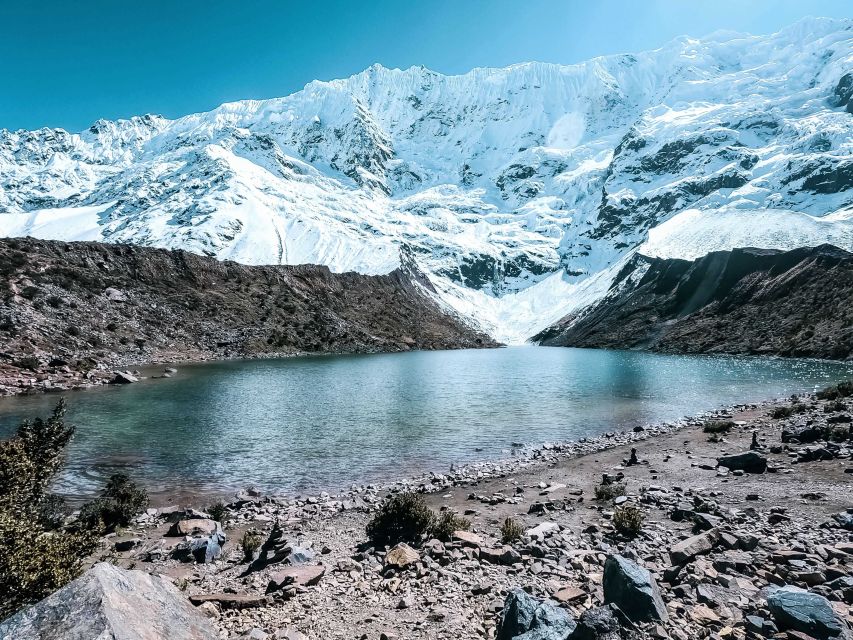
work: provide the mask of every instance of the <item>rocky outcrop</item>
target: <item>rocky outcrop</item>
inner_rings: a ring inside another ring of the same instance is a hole
[[[617,605],[632,621],[668,620],[668,614],[657,584],[648,570],[618,555],[610,555],[604,564],[604,603]]]
[[[23,239],[1,239],[0,244],[0,278],[4,292],[0,298],[0,340],[5,345],[0,358],[0,391],[12,392],[69,388],[96,382],[131,383],[137,378],[129,372],[113,373],[114,365],[162,360],[189,360],[303,353],[352,353],[494,346],[494,341],[443,311],[427,293],[432,285],[412,263],[387,275],[336,274],[322,266],[245,266],[184,252],[94,243],[69,243]]]
[[[772,592],[767,598],[768,605],[778,625],[781,629],[801,632],[822,640],[839,637],[842,633],[843,627],[829,602],[823,596],[792,586],[786,586]]]
[[[853,332],[848,323],[848,311],[853,301],[853,254],[828,245],[782,252],[770,250],[748,249],[714,252],[693,261],[651,258],[637,254],[617,277],[607,296],[581,313],[565,318],[533,339],[549,346],[644,349],[680,353],[774,354],[787,356],[844,359],[853,354]]]
[[[218,640],[219,635],[204,616],[196,610],[174,585],[164,578],[139,571],[124,570],[107,563],[99,563],[84,574],[44,600],[0,623],[0,637],[18,640],[90,640],[97,638],[116,640]]]
[[[497,633],[497,640],[567,640],[577,625],[567,612],[548,602],[544,602],[533,597],[522,589],[513,589],[508,596],[504,604],[504,611],[500,626]]]

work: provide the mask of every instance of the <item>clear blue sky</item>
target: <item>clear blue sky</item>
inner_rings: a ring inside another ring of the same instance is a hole
[[[722,28],[768,34],[806,15],[853,17],[853,0],[561,0],[476,0],[308,2],[253,0],[150,0],[142,2],[115,0],[0,0],[0,128],[34,128],[51,125],[79,131],[100,117],[115,118],[153,112],[172,117],[210,109],[225,101],[282,96],[298,90],[311,80],[350,76],[375,62],[400,69],[420,64],[444,73],[462,73],[476,66],[498,66],[533,60],[571,64],[599,55],[655,48],[677,35],[700,36]]]

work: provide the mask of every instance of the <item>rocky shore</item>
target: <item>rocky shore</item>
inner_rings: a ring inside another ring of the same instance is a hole
[[[432,285],[412,261],[401,255],[402,266],[388,275],[375,276],[332,272],[325,266],[250,266],[179,251],[89,242],[70,243],[22,238],[0,238],[0,282],[4,282],[0,306],[0,395],[65,390],[112,382],[125,369],[156,363],[177,363],[218,359],[291,356],[301,354],[395,352],[415,350],[494,347],[496,342],[439,306],[428,294]]]
[[[571,444],[544,446],[512,462],[474,465],[417,481],[398,483],[391,492],[419,492],[436,513],[453,512],[471,523],[444,541],[429,539],[388,549],[370,543],[364,529],[389,492],[385,488],[361,485],[342,495],[283,498],[248,489],[215,514],[181,505],[147,511],[131,528],[105,540],[100,557],[124,568],[162,576],[183,604],[188,600],[210,630],[184,638],[303,638],[526,638],[674,638],[823,638],[847,636],[853,617],[853,519],[850,491],[853,468],[848,401],[829,393],[762,405],[743,406],[676,425],[663,425]],[[519,526],[519,536],[507,540],[503,529],[508,518]],[[258,544],[248,555],[241,545],[247,531]],[[642,522],[633,530],[624,523],[630,513]],[[37,628],[39,604],[28,615]]]

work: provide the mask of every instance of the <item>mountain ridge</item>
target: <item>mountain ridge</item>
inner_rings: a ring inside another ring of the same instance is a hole
[[[55,129],[0,133],[0,235],[117,242],[172,248],[253,264],[325,264],[336,272],[388,273],[399,265],[399,248],[404,245],[433,282],[441,301],[502,341],[522,341],[568,312],[581,293],[607,277],[660,226],[689,209],[797,212],[846,224],[853,205],[853,74],[853,20],[809,19],[766,37],[719,33],[715,39],[678,38],[654,51],[601,57],[573,65],[526,63],[447,76],[419,67],[393,71],[377,65],[346,79],[310,82],[303,90],[282,98],[239,101],[173,120],[148,115],[113,122],[100,120],[78,135]],[[787,249],[814,238],[798,238],[794,228]]]
[[[848,360],[853,354],[853,315],[849,312],[853,296],[853,254],[830,244],[784,251],[748,247],[709,253],[693,260],[657,258],[636,254],[616,277],[607,294],[575,315],[568,316],[533,338],[541,345],[653,350],[662,352],[770,355]]]

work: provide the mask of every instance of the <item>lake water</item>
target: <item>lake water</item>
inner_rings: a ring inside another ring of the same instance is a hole
[[[424,471],[447,471],[450,464],[505,456],[512,443],[532,444],[581,438],[649,423],[672,420],[730,403],[767,399],[813,389],[853,375],[851,364],[744,357],[672,356],[634,352],[515,346],[503,349],[235,361],[180,366],[176,377],[68,393],[70,419],[77,427],[58,491],[76,497],[97,491],[111,472],[127,471],[156,495],[191,493],[225,494],[253,483],[266,491],[294,494],[345,488],[355,483],[412,476]],[[23,417],[48,414],[59,398],[56,394],[0,399],[0,437],[11,433]]]

